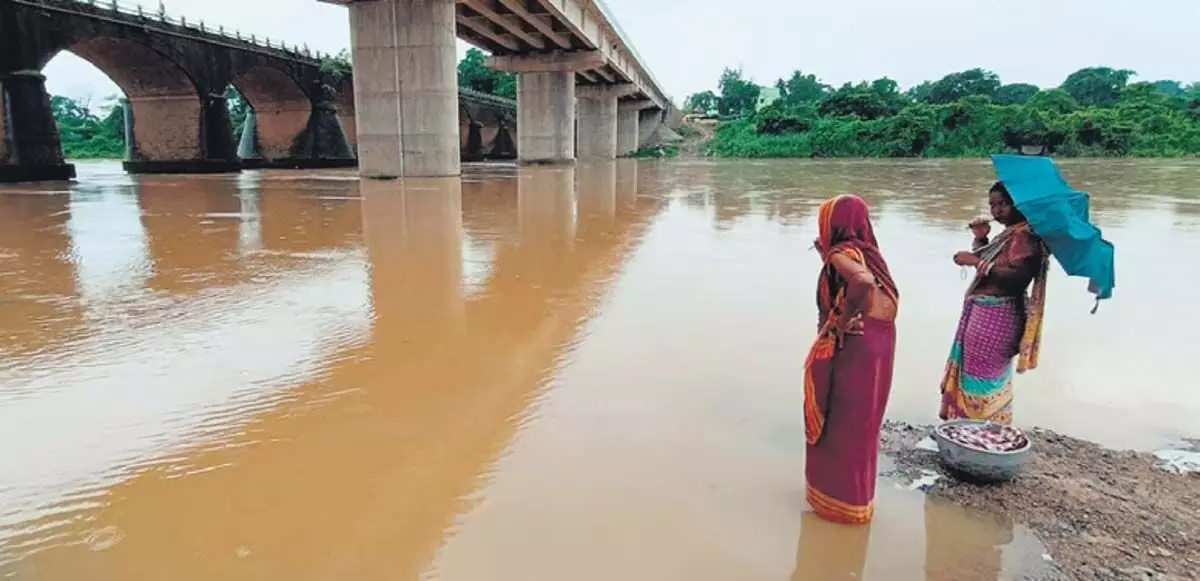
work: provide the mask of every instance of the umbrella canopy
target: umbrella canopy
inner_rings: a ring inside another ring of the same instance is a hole
[[[1089,279],[1089,291],[1095,294],[1098,300],[1110,298],[1115,285],[1114,258],[1114,245],[1102,238],[1101,230],[1089,221],[1090,203],[1088,194],[1072,189],[1061,175],[1051,159],[1043,156],[993,155],[992,161],[998,177],[1008,190],[1018,210],[1026,217],[1031,228],[1048,246],[1052,254],[1068,274]]]

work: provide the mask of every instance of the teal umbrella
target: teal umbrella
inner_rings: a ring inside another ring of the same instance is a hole
[[[1031,228],[1048,246],[1052,254],[1068,275],[1089,278],[1089,291],[1096,295],[1097,301],[1110,298],[1115,286],[1114,245],[1103,239],[1100,229],[1089,221],[1090,203],[1088,194],[1071,188],[1050,158],[1041,156],[993,155],[992,161],[998,177],[1008,190],[1018,210],[1026,217]]]

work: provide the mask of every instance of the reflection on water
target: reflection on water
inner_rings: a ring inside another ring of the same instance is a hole
[[[792,581],[842,581],[863,579],[867,559],[871,525],[861,526],[844,526],[822,520],[813,513],[807,512],[803,514],[796,561],[796,568],[791,577]]]
[[[227,579],[430,578],[453,579],[1009,579],[1040,562],[1041,547],[1019,526],[987,519],[881,484],[877,521],[869,528],[843,528],[812,518],[804,506],[800,366],[814,327],[814,209],[829,194],[854,190],[872,202],[885,252],[905,293],[891,418],[928,423],[935,416],[938,380],[965,284],[948,257],[966,242],[965,221],[982,211],[991,169],[983,162],[621,162],[563,168],[471,167],[462,180],[359,181],[346,172],[246,172],[237,176],[124,176],[115,165],[83,164],[78,185],[0,187],[0,464],[12,468],[0,474],[0,574],[19,579]],[[1200,165],[1193,162],[1072,162],[1064,168],[1070,180],[1093,192],[1096,218],[1120,249],[1117,297],[1092,317],[1084,283],[1056,273],[1051,283],[1041,369],[1017,379],[1017,422],[1044,425],[1110,444],[1149,448],[1196,432],[1200,401],[1178,347],[1200,341],[1200,330],[1180,324],[1141,332],[1134,306],[1170,304],[1181,322],[1199,317],[1184,265],[1200,246]]]

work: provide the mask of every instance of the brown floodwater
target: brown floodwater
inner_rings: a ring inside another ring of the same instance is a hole
[[[804,503],[801,367],[815,327],[815,209],[824,196],[855,191],[871,202],[880,239],[902,291],[898,359],[888,417],[923,424],[935,420],[940,376],[967,282],[949,257],[970,242],[963,224],[983,210],[992,173],[986,161],[804,162],[623,161],[561,170],[472,165],[462,180],[359,182],[351,172],[252,171],[236,176],[125,176],[115,163],[81,164],[77,184],[0,186],[0,578],[17,580],[426,579],[481,581],[805,579],[1015,579],[1042,564],[1042,546],[1022,527],[935,503],[898,482],[880,481],[877,519],[870,527],[844,528],[815,520]],[[1094,316],[1085,282],[1055,270],[1050,282],[1041,368],[1017,378],[1016,420],[1118,447],[1149,449],[1200,433],[1200,398],[1187,354],[1200,340],[1200,315],[1191,268],[1200,245],[1200,162],[1085,161],[1063,164],[1068,179],[1093,194],[1093,216],[1118,248],[1118,289]]]

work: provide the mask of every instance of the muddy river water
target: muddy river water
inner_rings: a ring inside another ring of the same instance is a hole
[[[858,192],[872,204],[877,232],[902,292],[898,358],[888,417],[923,424],[935,420],[940,376],[967,282],[949,257],[970,242],[964,223],[984,210],[992,171],[985,161],[854,162],[624,161],[564,169],[470,166],[461,181],[359,182],[352,172],[269,171],[217,176],[125,176],[117,163],[81,163],[76,184],[0,186],[0,580],[433,579],[476,581],[811,579],[1016,579],[1042,559],[1040,544],[1020,524],[983,518],[882,480],[875,524],[855,530],[821,523],[807,511],[803,493],[802,363],[815,326],[815,209],[828,194]],[[1040,368],[1017,378],[1016,420],[1118,447],[1152,449],[1200,433],[1200,397],[1193,366],[1200,325],[1194,266],[1200,247],[1200,162],[1065,162],[1067,179],[1093,194],[1093,216],[1118,248],[1117,294],[1093,315],[1085,282],[1052,269]]]

